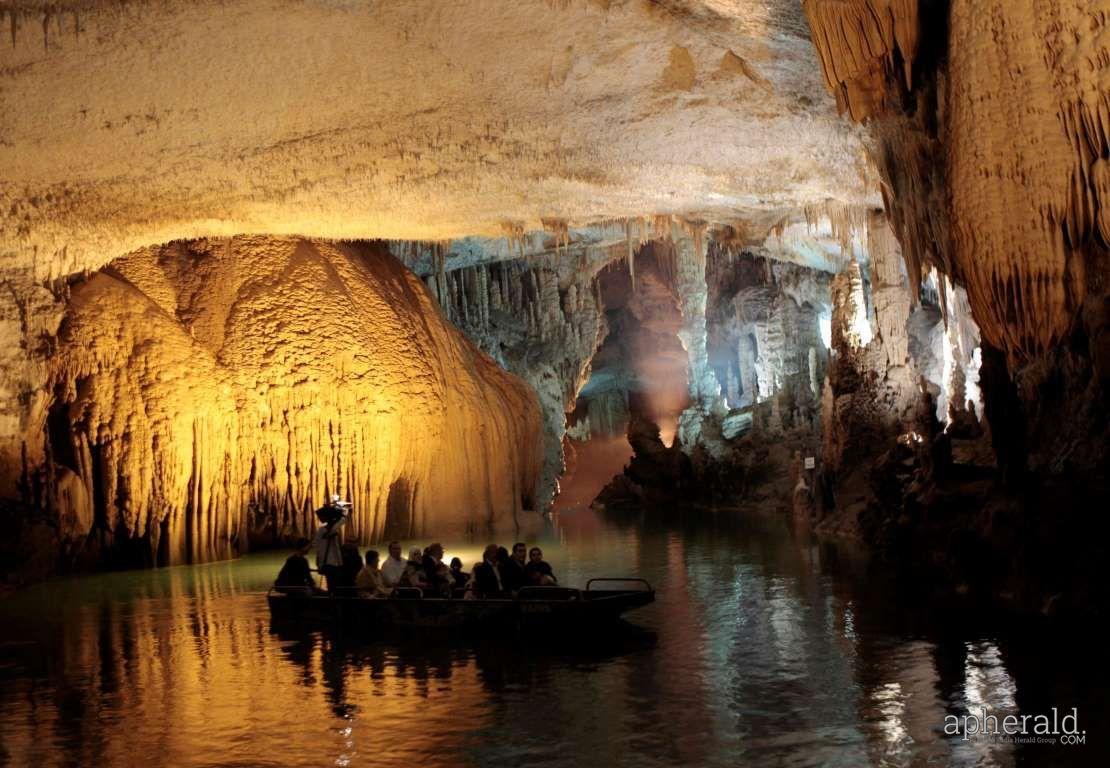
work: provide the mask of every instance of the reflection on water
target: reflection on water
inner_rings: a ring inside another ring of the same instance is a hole
[[[486,644],[363,642],[319,632],[277,631],[270,623],[262,593],[282,559],[276,554],[252,556],[233,563],[81,578],[42,585],[0,604],[0,765],[357,765],[361,764],[552,765],[1036,765],[1105,765],[1106,673],[1098,656],[1048,639],[915,612],[835,550],[770,526],[668,528],[603,521],[582,510],[565,513],[545,552],[563,582],[581,584],[591,575],[640,574],[658,586],[657,603],[628,617],[646,632],[629,631],[592,650],[520,648],[511,637]],[[943,737],[944,715],[962,715],[985,704],[1000,715],[1078,707],[1088,745],[1042,747]],[[457,552],[478,551],[472,543],[455,545]]]

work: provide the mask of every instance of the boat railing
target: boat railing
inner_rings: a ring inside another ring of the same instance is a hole
[[[653,591],[653,588],[647,580],[641,578],[627,577],[598,577],[587,580],[586,591],[592,591],[594,583],[607,583],[612,584],[616,583],[633,584],[640,585],[641,591]]]

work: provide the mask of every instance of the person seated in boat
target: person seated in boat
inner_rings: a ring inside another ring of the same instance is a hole
[[[385,585],[382,572],[379,567],[379,553],[373,549],[366,552],[365,564],[358,574],[356,584],[360,596],[370,598],[384,598],[389,597],[393,589]]]
[[[462,560],[458,557],[453,557],[450,562],[450,575],[455,589],[465,589],[470,579],[470,574],[462,570]]]
[[[415,547],[410,549],[409,557],[406,563],[406,568],[401,580],[400,586],[422,589],[426,586],[422,559],[423,555],[421,548]]]
[[[402,558],[402,548],[399,542],[391,541],[388,545],[388,555],[380,569],[384,585],[391,589],[400,585],[406,570],[406,563]]]
[[[557,580],[550,565],[543,558],[542,550],[538,547],[532,547],[529,551],[529,562],[524,566],[528,584],[535,586],[557,586]]]
[[[342,586],[346,588],[351,588],[355,587],[357,577],[363,567],[363,560],[356,543],[346,543],[341,546],[342,565],[340,578]]]
[[[468,585],[468,596],[481,597],[493,597],[501,595],[504,591],[499,568],[499,551],[505,551],[494,544],[490,544],[484,550],[482,562],[475,565],[472,571],[471,579]]]
[[[319,590],[311,574],[311,570],[306,556],[312,543],[306,538],[302,537],[296,541],[294,553],[288,557],[275,580],[274,585],[279,591],[293,593],[316,594]]]
[[[499,564],[501,579],[504,589],[514,594],[528,584],[525,571],[527,546],[522,542],[517,542],[513,547],[512,554]]]
[[[422,561],[422,568],[427,590],[449,596],[452,584],[447,566],[441,562],[444,554],[444,548],[438,543],[433,543],[424,550]]]
[[[438,567],[439,594],[446,598],[453,597],[454,583],[448,564],[441,562]]]

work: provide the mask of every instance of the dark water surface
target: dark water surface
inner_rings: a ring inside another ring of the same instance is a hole
[[[24,766],[508,765],[995,766],[1108,765],[1105,641],[1083,646],[1040,632],[926,612],[899,598],[842,551],[767,521],[758,524],[613,522],[581,508],[562,513],[544,548],[562,582],[582,585],[589,576],[637,574],[657,585],[657,603],[628,616],[639,627],[586,652],[522,648],[507,644],[361,642],[321,632],[282,633],[272,628],[263,595],[284,555],[267,553],[227,563],[59,580],[0,601],[0,764]],[[943,736],[944,717],[985,706],[998,716],[1077,708],[1086,746],[1031,745]],[[447,547],[470,566],[481,542]]]

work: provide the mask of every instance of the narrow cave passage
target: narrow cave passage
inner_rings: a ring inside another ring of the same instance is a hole
[[[629,270],[627,259],[609,264],[597,277],[600,298],[605,310],[608,333],[590,362],[590,377],[578,393],[573,410],[567,416],[567,471],[560,479],[560,494],[553,509],[557,512],[588,507],[608,483],[623,471],[634,451],[627,437],[630,419],[635,416],[658,425],[663,442],[669,446],[674,442],[681,413],[689,405],[688,356],[677,334],[683,325],[676,295],[665,282],[654,254],[655,247],[665,247],[663,243],[647,243],[633,255],[634,270]]]
[[[666,444],[673,443],[680,414],[689,405],[688,356],[678,336],[682,323],[677,297],[660,275],[649,245],[636,256],[637,270],[633,279],[624,264],[618,263],[603,270],[597,277],[609,331],[591,362],[591,377],[580,391],[572,417],[576,425],[585,422],[578,433],[589,437],[623,435],[627,430],[629,414],[633,412],[658,424]]]

